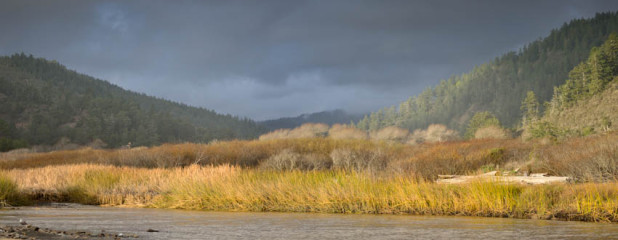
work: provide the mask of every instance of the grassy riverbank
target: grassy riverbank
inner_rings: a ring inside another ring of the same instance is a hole
[[[618,222],[618,133],[610,133],[600,136],[570,139],[560,142],[523,142],[519,140],[483,140],[412,145],[362,140],[337,140],[321,138],[256,141],[236,141],[207,144],[182,144],[124,150],[101,150],[87,149],[46,153],[7,154],[0,156],[0,201],[12,205],[21,205],[36,201],[61,201],[118,206],[230,211],[267,211],[345,213],[454,215],[579,220],[588,221]],[[478,182],[462,185],[443,185],[432,183],[438,174],[474,174],[497,169],[506,174],[521,174],[525,172],[544,172],[573,178],[576,183],[533,186],[490,182]]]
[[[309,172],[293,171],[282,172],[251,170],[228,166],[204,167],[195,165],[183,168],[165,169],[150,169],[82,164],[80,165],[57,166],[20,170],[2,171],[3,179],[8,179],[16,184],[17,199],[8,198],[7,201],[26,199],[65,201],[88,204],[98,204],[118,206],[230,211],[267,211],[345,213],[411,214],[452,215],[557,219],[618,222],[618,182],[607,183],[567,184],[531,186],[481,182],[464,185],[439,185],[401,176],[378,176],[361,173],[337,171],[313,171]]]

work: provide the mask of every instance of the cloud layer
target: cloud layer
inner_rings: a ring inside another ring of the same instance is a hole
[[[5,55],[23,51],[38,56],[57,60],[72,69],[112,82],[125,88],[226,113],[254,118],[259,120],[339,108],[355,112],[363,112],[394,104],[451,75],[464,72],[479,64],[548,34],[550,30],[573,18],[592,17],[596,11],[618,11],[618,1],[515,1],[508,3],[501,1],[112,1],[18,1],[0,1],[0,54]]]

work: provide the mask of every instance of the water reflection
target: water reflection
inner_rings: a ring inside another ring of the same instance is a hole
[[[0,224],[18,224],[19,218],[26,219],[29,223],[40,227],[64,230],[84,230],[93,232],[106,231],[140,235],[144,239],[321,239],[484,239],[618,239],[618,224],[609,224],[492,218],[448,217],[379,215],[345,215],[323,214],[281,213],[247,213],[213,212],[149,209],[104,208],[94,207],[62,208],[47,208],[28,208],[0,211]],[[152,234],[145,231],[150,228],[162,231]]]

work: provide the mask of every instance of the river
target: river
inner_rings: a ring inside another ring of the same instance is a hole
[[[139,235],[141,239],[317,239],[321,240],[330,239],[492,239],[618,239],[618,224],[491,218],[463,217],[409,216],[401,215],[363,215],[284,213],[209,212],[155,209],[118,208],[72,205],[61,207],[25,207],[17,209],[0,211],[0,224],[9,225],[17,225],[20,218],[35,226],[60,230],[83,230],[95,233],[102,231]],[[161,232],[147,232],[148,229],[155,229]]]

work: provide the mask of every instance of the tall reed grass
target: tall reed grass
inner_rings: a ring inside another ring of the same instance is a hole
[[[45,200],[54,199],[79,203],[202,210],[345,213],[452,215],[558,219],[613,222],[618,222],[618,183],[531,186],[502,184],[494,182],[476,182],[465,185],[440,185],[401,175],[380,176],[354,171],[333,170],[325,171],[278,171],[247,169],[231,166],[203,166],[193,165],[182,168],[154,169],[81,164],[66,166],[51,166],[39,168],[6,170],[2,172],[5,180],[14,183],[19,193],[33,200]]]
[[[24,204],[25,200],[19,192],[18,189],[18,185],[9,177],[4,174],[0,173],[0,207],[13,205]]]

